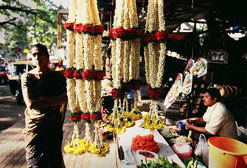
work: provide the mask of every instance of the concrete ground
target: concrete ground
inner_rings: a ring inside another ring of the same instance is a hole
[[[24,105],[18,105],[16,102],[14,95],[11,94],[8,83],[5,85],[0,85],[0,131],[4,130],[8,128],[17,122],[24,118],[24,111],[26,106]]]

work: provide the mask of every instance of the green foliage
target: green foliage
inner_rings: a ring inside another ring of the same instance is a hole
[[[167,158],[162,157],[164,156],[160,156],[156,159],[152,160],[147,160],[146,163],[143,163],[142,161],[141,165],[137,166],[137,168],[180,168],[180,166],[173,162],[174,163],[170,163]]]
[[[5,52],[9,55],[18,48],[25,49],[30,49],[30,45],[36,42],[42,43],[48,47],[56,46],[57,38],[57,12],[63,8],[59,7],[53,4],[51,0],[32,0],[35,4],[36,7],[24,5],[18,0],[2,0],[3,4],[0,4],[0,13],[6,21],[4,23],[1,19],[0,24],[0,29],[5,29],[5,42],[3,45]]]

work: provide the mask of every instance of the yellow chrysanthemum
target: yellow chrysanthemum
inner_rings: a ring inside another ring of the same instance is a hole
[[[135,123],[134,121],[129,121],[125,122],[125,125],[127,128],[132,127],[136,124]]]
[[[98,157],[105,157],[107,153],[108,154],[110,152],[110,148],[109,144],[105,143],[101,145],[100,149],[100,153],[98,153]]]
[[[110,121],[112,121],[113,114],[111,114],[106,118]]]
[[[73,152],[73,146],[70,145],[68,141],[67,145],[64,146],[64,151],[67,153],[72,154]]]
[[[143,116],[143,120],[149,122],[150,118],[150,115],[148,113]]]
[[[118,125],[115,129],[115,133],[117,134],[121,134],[125,132],[126,130],[126,126],[122,126]]]
[[[129,115],[130,118],[134,121],[142,119],[142,114],[141,113],[131,112]]]
[[[109,132],[113,132],[114,130],[114,125],[112,124],[108,124],[106,127],[106,131]]]
[[[127,112],[123,112],[122,118],[125,119],[127,118],[128,113]]]
[[[90,144],[88,151],[89,153],[94,154],[98,154],[100,151],[100,146],[99,148],[97,144],[96,147],[94,144]]]

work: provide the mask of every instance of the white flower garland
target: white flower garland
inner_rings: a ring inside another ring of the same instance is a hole
[[[112,65],[115,66],[115,71],[114,73],[115,75],[113,79],[113,87],[117,89],[120,89],[121,85],[121,78],[122,70],[121,72],[122,66],[122,58],[121,60],[123,53],[123,41],[121,39],[117,38],[116,41],[115,60],[115,64]]]
[[[76,38],[73,31],[67,30],[67,36],[68,42],[67,46],[68,50],[68,61],[67,68],[74,68],[74,62],[76,58],[76,70],[92,70],[93,68],[97,71],[103,71],[103,61],[101,55],[102,37],[99,35],[94,36],[90,34],[84,34],[76,33]],[[101,81],[78,79],[71,79],[67,78],[67,89],[70,107],[72,112],[77,112],[81,111],[87,113],[100,112],[101,108],[101,102],[100,104],[101,94]],[[69,17],[68,22],[72,22],[78,24],[86,25],[90,24],[94,26],[100,26],[101,24],[99,16],[99,12],[97,6],[97,0],[69,0]],[[85,122],[85,136],[86,144],[90,146],[91,145],[90,128],[89,123]],[[95,124],[95,128],[96,132],[95,137],[96,147],[98,143],[102,144],[102,140],[97,129],[99,123],[96,120]],[[74,138],[79,139],[78,122],[75,122],[74,129],[74,135],[73,133],[72,142]],[[75,148],[74,154],[81,154],[84,153],[76,149]],[[87,151],[90,152],[97,152],[96,148],[91,148],[91,149],[95,151]],[[105,152],[100,151],[101,153],[97,156],[102,156]],[[70,147],[66,147],[67,151],[71,151]],[[93,154],[99,154],[98,152]]]
[[[126,83],[129,81],[129,65],[130,59],[129,61],[130,51],[130,41],[127,40],[123,42],[124,44],[124,53],[123,57],[124,55],[123,66],[123,74],[124,72],[123,77],[123,82]]]
[[[75,52],[74,54],[75,46],[75,35],[73,31],[67,30],[67,68],[73,68],[74,66]],[[77,112],[78,108],[76,102],[75,88],[74,79],[67,79],[67,90],[68,102],[70,109],[70,111],[75,112]],[[69,0],[69,2],[71,5],[69,7],[69,13],[67,22],[71,22],[73,23],[75,22],[76,14],[76,0]]]
[[[131,80],[135,80],[139,79],[139,74],[140,52],[140,38],[128,39],[116,38],[115,40],[111,40],[112,53],[111,62],[111,69],[113,81],[113,88],[121,91],[121,81],[122,79],[124,84],[128,84]],[[116,5],[115,12],[113,24],[113,29],[122,28],[120,29],[138,28],[138,18],[136,4],[136,0],[117,0]],[[114,129],[115,133],[123,133],[127,127],[122,125],[122,120],[120,123],[120,118],[124,116],[126,117],[127,112],[127,119],[129,114],[128,110],[124,111],[128,105],[128,102],[124,101],[122,104],[121,99],[117,98],[114,102],[114,105],[112,117],[112,123],[115,127]],[[137,101],[134,106],[137,109]]]
[[[109,64],[113,65],[109,68],[111,68],[112,77],[113,79],[113,83],[116,83],[114,81],[116,78],[116,65],[115,67],[116,63],[116,40],[111,40],[111,55],[112,53],[110,61],[111,63]]]
[[[68,5],[68,12],[69,10],[68,18],[67,22],[73,22],[71,23],[75,22],[76,16],[76,9],[77,7],[76,0],[69,0],[69,4],[71,5]]]
[[[145,69],[146,73],[146,79],[147,83],[152,87],[150,88],[160,88],[162,87],[162,83],[164,71],[165,61],[166,47],[166,43],[164,42],[156,43],[152,42],[148,42],[148,43],[144,48]],[[164,4],[163,0],[149,0],[148,3],[148,10],[146,23],[145,28],[145,32],[153,33],[159,31],[165,31],[165,25],[163,9],[164,9]],[[159,120],[158,115],[158,101],[156,100],[152,100],[150,107],[150,116],[151,120],[155,115],[155,118]]]
[[[129,0],[128,5],[129,3],[129,10],[130,26],[131,28],[135,28],[139,26],[138,19],[137,9],[136,4],[136,0]]]

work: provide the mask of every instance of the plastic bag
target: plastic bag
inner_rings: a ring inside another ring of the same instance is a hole
[[[207,140],[204,134],[200,134],[199,141],[196,147],[195,152],[194,152],[196,156],[202,157],[205,164],[208,165],[208,156],[209,158],[208,154],[209,156],[208,152],[209,148],[208,150],[208,145]]]
[[[187,158],[191,158],[192,154],[192,147],[190,145],[183,143],[185,144],[176,143],[178,144],[174,144],[172,147],[172,149],[174,152],[175,153],[179,156],[180,159],[185,160]]]

